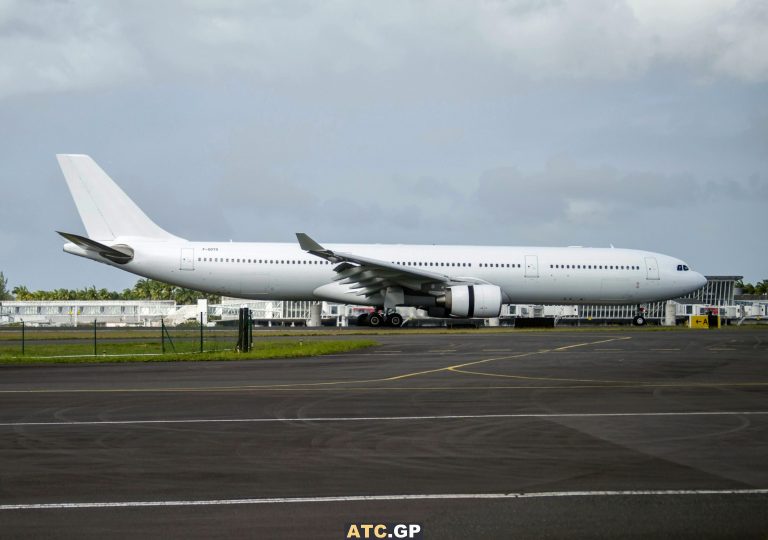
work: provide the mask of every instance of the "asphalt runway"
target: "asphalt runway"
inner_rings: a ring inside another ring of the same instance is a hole
[[[160,537],[345,538],[347,524],[418,523],[425,538],[529,538],[704,537],[765,538],[768,533],[768,330],[658,331],[557,331],[490,334],[412,334],[375,336],[382,346],[361,352],[319,358],[220,363],[165,363],[0,367],[0,529],[3,537],[110,538]]]

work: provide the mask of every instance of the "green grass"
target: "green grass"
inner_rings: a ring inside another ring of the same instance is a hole
[[[34,327],[27,327],[25,333],[28,340],[82,340],[93,339],[93,329],[76,328],[66,329],[41,329]],[[127,329],[97,328],[97,336],[98,340],[109,339],[155,339],[160,340],[160,329],[146,329],[142,328],[134,329]],[[179,329],[172,327],[167,328],[173,339],[197,339],[199,335],[199,329]],[[21,337],[21,328],[17,326],[0,329],[0,342],[7,341],[19,341]],[[218,329],[214,330],[206,328],[203,334],[207,337],[237,337],[237,329]]]
[[[187,343],[184,348],[177,346],[175,353],[168,345],[165,354],[161,354],[158,342],[111,344],[97,347],[97,355],[93,356],[93,345],[32,345],[27,347],[23,356],[18,348],[0,347],[0,364],[80,363],[151,362],[186,361],[218,361],[308,357],[341,353],[379,345],[373,340],[311,341],[302,340],[290,341],[254,341],[252,352],[238,353],[231,348],[198,352]]]
[[[422,328],[367,328],[363,327],[311,329],[305,328],[254,328],[254,337],[259,339],[273,337],[356,336],[432,334],[491,334],[545,332],[648,332],[690,331],[685,326],[667,327],[651,325],[639,328],[628,325],[610,325],[606,326],[586,324],[582,326],[561,326],[554,328],[537,328],[517,329],[513,327],[453,328],[440,327]],[[27,328],[25,337],[29,341],[60,340],[81,340],[85,342],[92,339],[93,333],[92,329],[49,329]],[[160,329],[106,329],[98,328],[97,335],[99,342],[106,343],[110,340],[129,339],[140,341],[145,340],[156,343],[159,353]],[[180,351],[197,351],[198,329],[177,329],[168,327],[168,331]],[[236,340],[237,333],[235,329],[219,328],[204,330],[207,347],[225,347],[227,339]],[[21,328],[7,328],[0,330],[0,356],[3,348],[13,346],[21,340]],[[768,330],[768,324],[750,324],[739,327],[732,325],[720,330],[755,329]],[[86,353],[93,351],[92,345],[85,345]],[[217,346],[215,340],[223,340]]]

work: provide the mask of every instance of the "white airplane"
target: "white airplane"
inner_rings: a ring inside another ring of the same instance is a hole
[[[426,310],[432,317],[497,318],[503,303],[568,304],[638,304],[635,325],[645,324],[641,303],[680,297],[704,286],[707,280],[679,259],[651,251],[608,248],[579,248],[352,244],[320,245],[304,233],[297,233],[297,243],[194,242],[173,235],[156,225],[110,178],[88,155],[56,155],[88,236],[59,232],[67,241],[64,251],[153,279],[201,291],[248,299],[297,300],[320,300],[377,307],[366,319],[370,326],[400,326],[402,318],[395,308],[405,305]]]

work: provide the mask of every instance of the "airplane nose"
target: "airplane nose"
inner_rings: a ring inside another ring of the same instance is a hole
[[[697,272],[694,272],[695,276],[695,282],[697,286],[697,289],[700,288],[704,287],[707,283],[708,281],[705,276]]]

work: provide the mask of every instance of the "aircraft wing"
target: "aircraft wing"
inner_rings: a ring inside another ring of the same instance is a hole
[[[455,283],[474,284],[486,283],[485,281],[469,277],[465,278],[456,278],[441,273],[408,266],[399,265],[386,261],[354,254],[326,249],[304,233],[295,233],[301,248],[305,251],[334,263],[340,263],[334,269],[337,274],[335,281],[342,285],[348,285],[354,290],[358,290],[357,295],[370,297],[383,292],[389,287],[400,287],[414,291],[425,292],[432,290],[441,290],[446,286]]]

